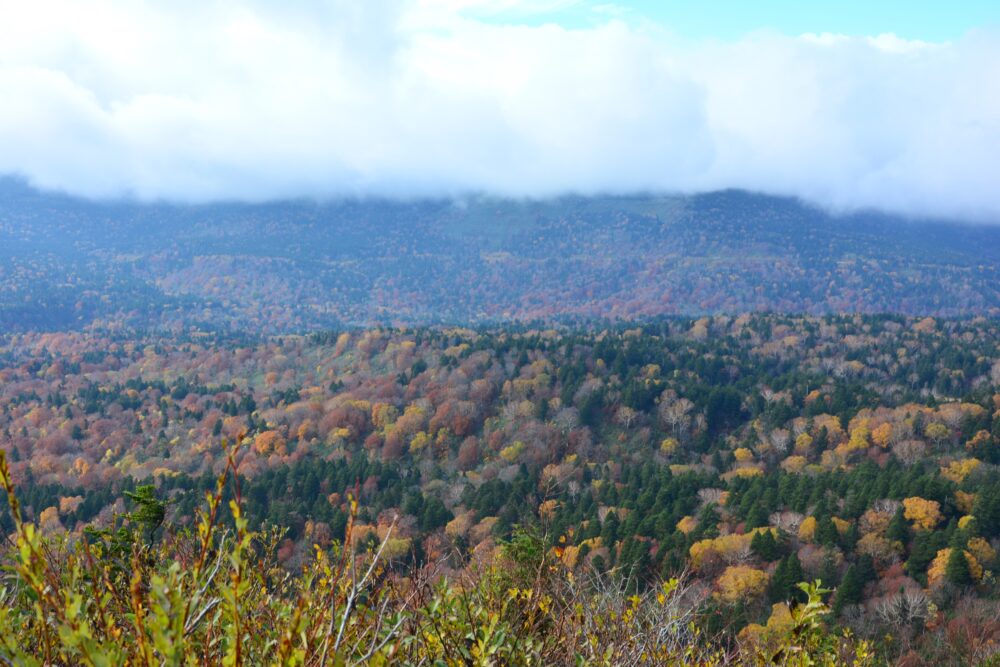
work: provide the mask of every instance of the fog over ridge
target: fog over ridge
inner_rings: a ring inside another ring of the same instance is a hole
[[[0,0],[0,173],[21,175],[36,186],[87,196],[193,201],[352,196],[436,196],[475,193],[519,197],[646,192],[692,192],[737,188],[798,197],[833,209],[876,208],[901,214],[1000,221],[1000,33],[976,30],[951,43],[927,43],[882,36],[751,34],[736,42],[686,41],[662,26],[611,20],[586,28],[510,25],[474,19],[447,0],[354,1],[271,3],[100,0],[86,4],[49,0],[24,4]]]

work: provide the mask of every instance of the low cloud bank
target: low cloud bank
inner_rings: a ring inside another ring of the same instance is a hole
[[[0,2],[0,173],[19,174],[38,186],[89,196],[194,201],[352,195],[412,196],[478,193],[530,197],[651,191],[691,192],[733,187],[795,196],[836,209],[870,207],[917,216],[941,216],[1000,222],[1000,34],[983,31],[949,43],[912,42],[887,35],[867,38],[758,32],[735,42],[688,42],[670,33],[668,27],[611,20],[586,29],[508,25],[471,18],[449,0],[238,3],[224,0],[156,2],[41,0],[28,3]]]

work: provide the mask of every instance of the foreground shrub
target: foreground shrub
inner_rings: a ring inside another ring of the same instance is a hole
[[[239,479],[235,474],[237,447],[226,451],[227,466],[198,516],[196,532],[156,537],[165,514],[151,487],[142,487],[128,496],[138,508],[109,530],[87,530],[84,536],[43,536],[36,525],[23,519],[3,452],[0,456],[0,482],[7,494],[15,530],[4,556],[0,589],[0,663],[15,665],[353,665],[357,664],[518,665],[695,665],[758,664],[805,665],[872,664],[867,645],[828,634],[821,621],[826,612],[817,587],[804,587],[809,602],[792,610],[790,621],[766,641],[730,645],[698,631],[702,606],[710,596],[675,578],[636,595],[627,577],[593,576],[581,580],[565,569],[536,535],[518,531],[494,561],[449,579],[435,575],[433,568],[410,572],[395,572],[385,556],[392,533],[361,556],[337,544],[316,551],[300,572],[290,573],[277,566],[280,530],[249,531],[241,510]],[[231,484],[230,525],[222,528],[219,519],[227,486]],[[344,544],[351,544],[352,517]]]

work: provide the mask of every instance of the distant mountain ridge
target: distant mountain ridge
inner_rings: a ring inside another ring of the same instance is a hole
[[[10,179],[0,183],[0,331],[64,329],[117,324],[151,329],[247,329],[275,334],[382,322],[398,324],[471,324],[505,320],[614,319],[766,310],[809,313],[876,312],[949,316],[1000,315],[1000,227],[908,221],[873,213],[836,217],[793,200],[733,191],[691,196],[571,197],[541,202],[474,198],[466,200],[237,203],[190,206],[120,202],[93,202],[38,192]]]

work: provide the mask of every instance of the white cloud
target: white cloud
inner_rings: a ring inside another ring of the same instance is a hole
[[[93,196],[120,195],[187,200],[354,194],[433,195],[478,191],[519,196],[648,190],[693,191],[738,187],[797,196],[838,208],[875,207],[912,214],[1000,220],[1000,40],[996,34],[972,33],[952,43],[928,44],[885,34],[862,39],[827,34],[790,37],[762,31],[735,42],[684,43],[661,27],[613,20],[585,29],[504,25],[472,18],[495,6],[480,0],[344,0],[240,3],[226,0],[138,1],[0,0],[0,172],[22,174],[38,185]],[[524,12],[571,4],[571,0],[503,0],[500,10]]]

